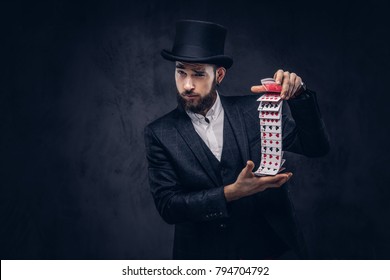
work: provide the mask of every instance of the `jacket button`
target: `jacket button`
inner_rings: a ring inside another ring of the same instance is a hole
[[[218,226],[222,229],[223,229],[227,227],[225,223],[222,223]]]
[[[219,212],[219,216],[222,216],[223,213],[221,212]]]

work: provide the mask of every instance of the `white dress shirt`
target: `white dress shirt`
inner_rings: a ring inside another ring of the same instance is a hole
[[[189,116],[195,129],[198,134],[209,148],[216,158],[220,161],[222,152],[223,144],[223,137],[224,115],[224,111],[218,94],[215,102],[211,109],[207,113],[205,118],[203,115],[187,111],[186,112]],[[206,117],[207,118],[209,122],[206,121]]]

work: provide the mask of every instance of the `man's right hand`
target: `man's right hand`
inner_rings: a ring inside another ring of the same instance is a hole
[[[291,172],[278,174],[274,176],[269,176],[259,177],[255,176],[252,171],[254,167],[254,163],[251,161],[247,161],[247,165],[243,169],[239,175],[235,183],[224,187],[224,192],[226,199],[228,202],[261,192],[269,188],[278,188],[289,180],[293,174]]]

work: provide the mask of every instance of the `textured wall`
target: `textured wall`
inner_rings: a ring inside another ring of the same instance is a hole
[[[270,77],[279,67],[300,74],[309,87],[317,91],[322,113],[331,137],[331,153],[324,158],[311,159],[289,154],[287,164],[295,174],[290,185],[298,218],[304,231],[312,258],[341,259],[350,258],[370,259],[390,257],[389,180],[388,174],[389,156],[384,149],[388,129],[384,124],[387,96],[389,49],[382,41],[387,24],[382,7],[373,4],[368,7],[329,6],[325,3],[311,6],[294,3],[254,4],[244,0],[238,5],[223,3],[229,1],[183,1],[177,2],[147,1],[126,1],[107,4],[52,1],[46,4],[15,2],[2,6],[3,41],[1,45],[0,146],[1,177],[0,218],[0,257],[21,259],[170,259],[173,228],[163,222],[156,211],[148,189],[146,162],[144,152],[143,129],[146,124],[175,107],[175,89],[173,77],[173,64],[162,59],[159,54],[161,48],[171,48],[175,20],[186,18],[216,21],[228,27],[226,53],[234,56],[235,62],[221,88],[224,95],[250,94],[250,86],[259,82],[260,78]]]

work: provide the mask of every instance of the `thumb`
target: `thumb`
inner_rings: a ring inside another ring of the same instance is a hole
[[[241,175],[245,177],[249,177],[253,176],[252,171],[254,167],[254,165],[253,161],[248,160],[246,165],[243,169],[240,174]]]
[[[267,89],[262,85],[258,85],[256,86],[252,86],[251,89],[252,93],[263,93],[267,91]]]

